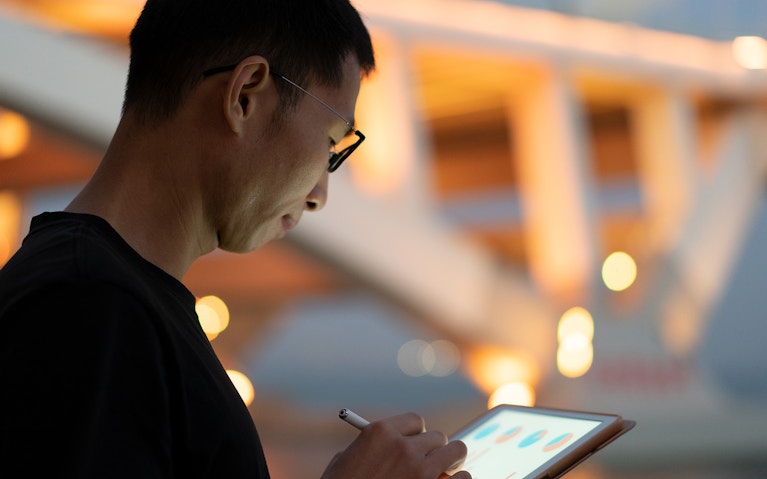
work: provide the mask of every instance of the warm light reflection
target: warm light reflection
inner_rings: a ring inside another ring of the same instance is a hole
[[[422,340],[411,340],[401,346],[397,355],[397,362],[402,372],[409,376],[418,377],[429,375],[440,377],[448,376],[457,370],[460,363],[460,352],[457,346],[448,340],[440,340],[429,342]]]
[[[608,288],[614,291],[622,291],[628,288],[635,282],[637,275],[637,267],[636,263],[632,257],[626,253],[621,251],[610,254],[603,263],[602,272],[602,277],[605,284]]]
[[[21,204],[17,196],[9,192],[0,192],[0,266],[4,265],[15,251],[17,238],[19,233],[19,228],[21,213]]]
[[[72,29],[92,34],[111,37],[125,42],[142,8],[142,3],[135,0],[68,0],[63,2],[59,0],[26,0],[26,6],[33,14],[36,21],[44,22],[50,27]]]
[[[255,393],[252,383],[247,376],[240,372],[235,370],[226,370],[227,374],[240,395],[244,403],[249,406],[254,401]]]
[[[594,323],[591,314],[585,309],[581,307],[573,307],[564,313],[561,318],[558,327],[558,340],[562,342],[569,336],[573,334],[580,334],[588,338],[589,342],[593,338],[594,330]]]
[[[594,334],[594,324],[592,316],[586,309],[579,307],[573,307],[564,313],[560,320],[557,331],[559,346],[557,353],[557,367],[562,375],[573,378],[581,376],[590,370],[593,360],[593,348],[592,341]]]
[[[360,92],[356,116],[356,121],[362,131],[368,135],[365,141],[352,157],[348,165],[355,185],[367,194],[377,196],[390,196],[400,192],[412,168],[413,156],[416,146],[416,134],[408,120],[412,118],[409,103],[405,101],[393,101],[393,99],[405,99],[410,94],[409,87],[410,73],[407,69],[407,62],[401,61],[407,53],[400,51],[395,42],[386,41],[383,35],[377,35],[374,39],[378,67],[378,71],[363,82]]]
[[[220,327],[220,321],[214,310],[207,305],[198,302],[195,307],[198,318],[203,330],[208,338],[211,341],[217,337],[221,330]]]
[[[201,325],[209,340],[213,340],[228,327],[230,317],[228,308],[225,303],[219,298],[215,296],[206,296],[197,300],[195,307],[196,312]]]
[[[537,364],[534,359],[524,352],[492,347],[483,347],[469,351],[464,361],[468,375],[473,382],[483,391],[489,395],[505,384],[519,382],[535,385],[539,378],[539,372]]]
[[[557,352],[557,367],[561,374],[567,377],[573,378],[582,376],[590,369],[593,362],[593,346],[591,340],[583,334],[576,333],[568,336],[561,342]]]
[[[12,248],[10,241],[6,234],[0,230],[0,267],[6,263],[10,257]]]
[[[535,392],[533,388],[530,384],[522,382],[512,382],[501,386],[492,393],[488,401],[488,409],[503,404],[526,406],[533,406],[535,403]]]
[[[732,46],[733,56],[737,63],[744,68],[752,70],[758,70],[767,68],[767,40],[761,37],[755,36],[741,36],[734,39]]]
[[[26,150],[31,136],[29,123],[22,115],[6,110],[0,109],[0,160],[9,159],[19,155]]]

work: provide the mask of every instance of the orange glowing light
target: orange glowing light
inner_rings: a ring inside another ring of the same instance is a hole
[[[580,334],[588,338],[589,342],[593,338],[594,330],[594,323],[591,314],[585,309],[581,307],[573,307],[564,313],[561,318],[558,327],[558,340],[562,342],[569,336],[573,334]]]
[[[255,397],[255,392],[252,383],[246,375],[238,371],[230,369],[226,371],[230,379],[240,395],[244,403],[248,406],[252,403]]]
[[[10,241],[3,232],[0,232],[0,266],[4,265],[10,258],[11,254],[11,246]]]
[[[21,203],[17,196],[9,192],[0,192],[0,266],[5,264],[13,253],[16,246],[16,239],[19,233],[19,226],[21,219]]]
[[[25,151],[29,143],[31,135],[29,123],[22,115],[6,110],[0,110],[0,160],[13,158]]]
[[[566,337],[560,344],[557,354],[557,366],[560,373],[565,376],[570,378],[574,378],[582,376],[590,369],[593,362],[594,351],[593,346],[589,338],[582,334],[575,333]]]
[[[468,351],[464,362],[470,379],[482,390],[488,394],[492,393],[505,384],[519,382],[531,384],[536,384],[539,378],[539,369],[534,359],[524,352],[510,350],[494,347],[483,347]]]
[[[757,36],[741,36],[734,39],[732,46],[733,57],[738,64],[745,69],[754,70],[767,69],[767,40]]]
[[[582,376],[590,369],[593,361],[593,348],[592,341],[594,334],[594,324],[592,316],[586,309],[579,307],[573,307],[563,314],[558,326],[558,333],[559,347],[557,353],[557,366],[560,373],[567,377],[573,378]]]
[[[206,296],[201,298],[196,302],[195,309],[202,328],[210,340],[214,339],[228,327],[230,317],[228,308],[224,302],[219,298],[215,296]]]
[[[34,0],[28,6],[39,18],[54,26],[72,29],[92,34],[120,39],[127,41],[128,35],[141,11],[142,4],[133,0],[69,0],[65,2],[58,0]]]
[[[491,395],[488,401],[488,407],[489,409],[498,405],[505,404],[513,405],[530,406],[534,406],[536,396],[534,388],[528,383],[522,382],[511,382],[503,385],[494,391]]]
[[[622,291],[628,288],[635,282],[637,275],[637,264],[629,254],[619,251],[611,254],[607,257],[603,264],[602,271],[602,277],[605,284],[608,288],[614,291]]]
[[[378,34],[374,40],[379,70],[362,84],[357,106],[356,121],[367,135],[366,141],[354,154],[354,160],[350,162],[348,167],[355,185],[362,191],[371,196],[386,197],[397,194],[401,191],[413,168],[414,154],[417,148],[417,138],[412,125],[408,121],[411,117],[408,102],[393,100],[407,98],[409,94],[406,62],[401,62],[404,54],[395,43]]]

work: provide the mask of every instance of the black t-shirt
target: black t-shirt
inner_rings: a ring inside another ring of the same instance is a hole
[[[260,441],[248,411],[228,377],[201,328],[194,310],[195,298],[180,282],[142,258],[103,220],[95,216],[65,213],[46,213],[33,219],[31,229],[20,250],[0,272],[0,477],[153,478],[269,478]]]

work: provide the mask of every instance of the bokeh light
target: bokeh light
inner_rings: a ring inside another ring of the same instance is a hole
[[[31,136],[29,123],[23,116],[11,111],[0,109],[0,160],[12,158],[19,155],[27,148]]]
[[[594,336],[594,323],[593,318],[589,311],[581,307],[573,307],[564,313],[560,319],[557,332],[559,344],[557,355],[557,366],[560,373],[567,377],[573,378],[582,376],[592,367],[594,353],[592,341]]]
[[[461,358],[459,348],[451,342],[446,340],[437,340],[432,342],[416,339],[407,342],[400,347],[397,356],[397,362],[402,372],[409,376],[418,377],[429,375],[440,377],[448,376],[458,369]]]
[[[195,307],[196,312],[201,325],[209,340],[213,340],[228,327],[230,316],[228,308],[223,300],[215,296],[206,296],[197,300]]]
[[[528,354],[524,352],[491,346],[474,348],[467,353],[464,360],[465,367],[469,377],[481,390],[489,395],[505,384],[519,382],[536,385],[539,378],[539,369],[536,361]]]
[[[0,231],[0,267],[4,265],[8,260],[10,258],[12,249],[10,240],[5,232]]]
[[[488,400],[488,409],[503,404],[527,406],[533,406],[535,403],[535,393],[534,389],[529,383],[521,382],[512,382],[503,385],[496,389],[490,396]]]
[[[558,327],[558,339],[561,343],[569,336],[573,334],[580,334],[588,338],[589,342],[593,339],[594,331],[594,323],[591,314],[585,309],[581,307],[573,307],[564,313],[561,318]]]
[[[432,341],[431,345],[435,353],[435,363],[430,373],[433,377],[445,377],[451,375],[459,368],[461,359],[460,349],[453,343],[447,340]]]
[[[628,288],[635,282],[637,275],[637,267],[636,263],[632,257],[626,253],[621,251],[610,254],[603,263],[602,272],[602,278],[606,286],[613,291],[622,291]]]
[[[230,369],[226,371],[230,379],[240,395],[244,403],[249,406],[254,401],[255,393],[252,383],[246,375],[238,371]]]
[[[732,45],[732,50],[734,59],[741,67],[752,70],[767,69],[767,40],[761,37],[755,36],[741,36],[734,39]]]
[[[4,265],[15,251],[17,244],[21,214],[21,203],[18,197],[14,193],[0,191],[0,266]]]
[[[432,359],[434,355],[433,350],[427,341],[420,340],[411,340],[402,345],[399,349],[397,356],[397,362],[402,372],[409,376],[418,377],[428,374],[429,363]]]
[[[575,378],[584,375],[591,368],[594,353],[592,343],[590,339],[584,335],[579,333],[575,333],[566,337],[560,344],[557,353],[557,367],[561,374],[570,378]]]

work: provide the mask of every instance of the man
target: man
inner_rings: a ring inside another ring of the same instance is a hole
[[[131,35],[131,59],[123,115],[113,139],[95,175],[65,211],[36,216],[21,249],[0,273],[0,469],[2,477],[152,478],[156,477],[267,478],[267,466],[253,422],[203,334],[194,311],[194,297],[180,282],[192,262],[216,248],[247,252],[283,235],[298,223],[304,211],[321,210],[327,198],[328,173],[338,167],[364,138],[352,125],[361,78],[375,67],[369,33],[348,0],[149,0]],[[406,414],[371,423],[346,450],[335,456],[323,478],[435,478],[464,458],[465,445],[447,442],[443,433],[425,430],[421,416]],[[338,150],[346,137],[353,138],[349,148]],[[454,477],[469,478],[465,471]]]

